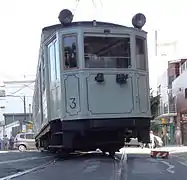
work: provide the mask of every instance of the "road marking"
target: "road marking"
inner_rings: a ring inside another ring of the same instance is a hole
[[[87,167],[82,171],[83,173],[87,173],[95,171],[99,166],[99,164],[93,164],[95,165],[91,165]]]
[[[89,162],[87,166],[87,162],[86,165],[87,167],[84,168],[82,172],[85,173],[89,173],[94,171],[99,168],[99,167],[101,163],[100,161],[94,161],[96,162],[91,161],[93,162]]]
[[[9,160],[5,161],[1,161],[0,164],[4,164],[11,163],[21,162],[30,160],[43,159],[48,158],[53,156],[45,156],[43,157],[32,157],[21,159]]]
[[[121,154],[121,158],[119,164],[119,168],[117,172],[118,178],[116,179],[122,179],[127,180],[128,178],[128,166],[127,161],[128,157],[126,151],[123,151],[122,156]]]
[[[179,161],[179,163],[187,167],[187,163],[185,162],[183,162]]]
[[[175,173],[175,171],[171,169],[175,168],[175,166],[170,164],[171,163],[169,163],[165,161],[160,161],[163,163],[168,166],[169,166],[166,171],[167,171],[173,174]]]
[[[0,180],[10,180],[16,178],[20,176],[22,176],[31,172],[39,170],[40,169],[44,169],[42,168],[48,167],[46,166],[54,162],[54,160],[51,161],[48,162],[48,163],[38,166],[34,168],[28,169],[24,171],[13,174],[2,178],[0,178]]]

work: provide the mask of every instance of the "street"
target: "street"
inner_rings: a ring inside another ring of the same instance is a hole
[[[41,180],[52,180],[50,179],[59,180],[63,179],[66,180],[87,180],[88,178],[91,180],[147,180],[174,180],[178,179],[182,180],[186,180],[187,170],[186,172],[187,164],[187,152],[171,154],[169,159],[158,159],[150,158],[150,155],[147,153],[139,153],[140,149],[134,149],[134,153],[132,154],[128,152],[127,157],[120,153],[116,153],[116,160],[110,158],[105,156],[105,157],[98,153],[96,154],[84,154],[77,156],[73,156],[67,159],[63,159],[47,153],[33,152],[0,152],[0,180],[7,180],[13,178],[16,180],[34,180],[32,179]]]

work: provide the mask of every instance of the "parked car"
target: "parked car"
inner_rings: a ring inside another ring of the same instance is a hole
[[[33,133],[19,133],[21,134],[17,134],[14,140],[14,148],[19,150],[19,151],[23,152],[27,150],[29,150],[36,149],[34,135]]]

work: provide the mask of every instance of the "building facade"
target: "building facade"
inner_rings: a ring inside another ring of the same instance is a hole
[[[178,62],[179,68],[179,75],[172,83],[172,88],[173,96],[175,100],[177,115],[177,126],[180,131],[179,130],[179,134],[181,134],[181,143],[185,145],[187,145],[187,107],[187,59],[182,59]]]
[[[187,59],[176,59],[178,60],[169,61],[168,63],[168,67],[164,74],[158,79],[158,90],[157,92],[160,96],[160,103],[158,111],[158,115],[156,119],[161,121],[162,126],[165,126],[165,133],[169,133],[170,143],[172,144],[176,143],[179,144],[184,143],[182,144],[187,144],[184,140],[187,139],[187,123],[186,119],[187,109],[187,102],[185,98],[185,96],[187,99],[187,80],[186,82],[187,74]],[[185,95],[185,88],[186,90],[186,96]]]
[[[26,128],[22,127],[25,124],[23,122],[31,121],[33,120],[29,117],[32,117],[32,99],[34,88],[34,80],[30,80],[22,79],[24,80],[14,81],[5,81],[1,83],[0,90],[0,137],[1,137],[6,134],[6,128],[8,128],[7,133],[8,131],[10,135],[10,127],[17,127],[17,125],[21,126],[21,130]],[[14,121],[8,122],[7,120],[8,114],[10,115],[14,114],[15,115],[11,117],[17,117],[18,113],[21,118],[14,119]]]
[[[163,136],[167,134],[168,135],[168,139],[167,143],[171,144],[175,144],[176,142],[175,131],[176,133],[177,116],[176,107],[175,98],[173,95],[173,91],[172,84],[175,79],[179,77],[180,73],[180,66],[179,64],[180,60],[177,60],[173,61],[168,61],[168,64],[167,69],[164,73],[163,75],[158,78],[158,87],[157,92],[159,96],[160,94],[160,104],[158,110],[158,115],[156,118],[158,121],[159,119],[162,125],[162,134]]]

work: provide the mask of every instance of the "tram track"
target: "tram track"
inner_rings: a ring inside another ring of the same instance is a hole
[[[91,171],[100,171],[100,167],[99,169],[98,167],[100,163],[103,164],[103,163],[110,164],[112,163],[113,168],[112,169],[112,176],[110,180],[126,180],[127,178],[127,173],[128,169],[127,164],[127,157],[125,153],[119,154],[115,154],[115,156],[113,157],[109,156],[109,154],[108,153],[104,154],[100,152],[101,153],[95,152],[87,152],[89,153],[83,152],[85,153],[81,153],[73,154],[69,157],[64,159],[65,158],[58,158],[57,162],[58,161],[65,161],[67,160],[75,162],[81,160],[83,161],[81,162],[85,162],[84,167],[79,172],[80,174],[91,173],[93,172]]]

